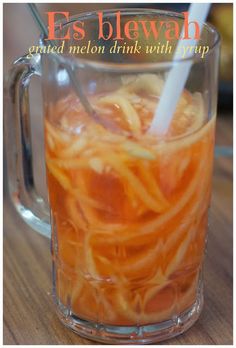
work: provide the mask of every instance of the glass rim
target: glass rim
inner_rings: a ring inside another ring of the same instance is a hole
[[[209,46],[209,50],[206,54],[204,58],[195,55],[190,57],[184,58],[179,58],[175,60],[169,59],[159,62],[146,62],[128,63],[114,62],[104,61],[104,62],[93,60],[88,58],[74,57],[68,54],[60,54],[64,64],[68,61],[73,62],[74,67],[89,67],[97,70],[108,71],[128,71],[126,72],[143,70],[152,71],[157,69],[161,69],[191,61],[194,63],[203,61],[203,59],[207,59],[219,46],[221,40],[220,35],[217,29],[211,24],[204,22],[204,28],[208,29],[212,35],[215,35],[215,40],[211,46]],[[184,18],[182,14],[178,12],[166,10],[162,10],[150,8],[135,8],[125,7],[123,8],[115,8],[102,10],[103,14],[107,14],[114,15],[119,11],[126,15],[132,15],[142,13],[145,15],[156,14],[165,15],[171,17]],[[95,18],[99,10],[95,10],[93,11],[88,11],[77,14],[69,17],[69,20],[67,21],[63,19],[56,21],[55,24],[63,26],[69,25],[76,20],[86,20]],[[59,32],[62,30],[57,28],[54,32]],[[44,38],[42,34],[41,38],[44,42]]]

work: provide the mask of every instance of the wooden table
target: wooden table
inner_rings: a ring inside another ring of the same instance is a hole
[[[22,344],[40,345],[45,344],[49,345],[56,344],[81,344],[88,345],[93,343],[76,335],[61,324],[56,316],[51,294],[51,266],[49,240],[30,230],[18,216],[5,196],[4,219],[4,326],[4,344]],[[205,265],[205,305],[199,320],[189,331],[178,337],[168,341],[164,344],[193,344],[197,345],[210,344],[233,344],[232,333],[232,248],[233,244],[232,233],[232,158],[219,158],[215,160],[212,205],[210,215],[210,222],[208,244],[208,250]],[[218,118],[217,133],[217,144],[232,145],[232,117]]]

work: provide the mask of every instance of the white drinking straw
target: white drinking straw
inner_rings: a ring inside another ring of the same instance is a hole
[[[188,77],[192,62],[190,59],[185,62],[177,63],[174,61],[178,59],[178,57],[181,47],[194,46],[196,45],[197,41],[196,39],[183,40],[179,40],[174,56],[173,61],[174,66],[169,73],[166,81],[164,86],[162,94],[150,128],[149,132],[156,134],[165,134],[167,131],[171,122],[176,106],[181,95]],[[200,32],[201,33],[203,26],[208,14],[211,4],[207,3],[192,3],[190,7],[189,14],[189,22],[197,21],[199,26]],[[189,36],[194,38],[194,26],[192,23],[189,27]],[[188,58],[192,56],[192,53],[188,53],[184,56]],[[184,29],[183,27],[182,32],[180,37],[184,37]]]

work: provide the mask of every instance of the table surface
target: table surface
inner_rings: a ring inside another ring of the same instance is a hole
[[[34,232],[20,219],[6,196],[4,202],[4,330],[3,334],[4,344],[40,344],[75,344],[90,345],[94,343],[78,336],[63,326],[56,316],[51,294],[51,273],[50,244],[49,240]],[[205,302],[202,314],[196,324],[185,333],[164,343],[169,345],[180,344],[233,344],[232,326],[233,284],[232,273],[233,246],[232,225],[232,193],[233,189],[232,176],[232,158],[219,157],[215,160],[212,202],[209,220],[209,226],[208,249],[205,261],[204,275],[205,283]],[[226,117],[222,118],[218,117],[216,144],[221,145],[232,145],[232,117]]]

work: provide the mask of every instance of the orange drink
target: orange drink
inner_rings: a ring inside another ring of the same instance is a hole
[[[210,201],[217,97],[220,36],[210,24],[199,23],[199,39],[197,18],[189,21],[189,39],[186,24],[187,12],[177,13],[148,8],[128,8],[86,12],[70,17],[55,13],[55,40],[40,36],[39,47],[46,47],[52,43],[61,48],[60,52],[23,56],[16,60],[9,74],[7,90],[8,112],[6,119],[6,141],[9,189],[11,199],[22,219],[33,229],[51,239],[53,274],[53,296],[57,313],[63,324],[83,337],[110,344],[133,344],[155,343],[183,333],[197,321],[203,307],[203,287],[202,270],[207,229],[208,211]],[[45,157],[47,177],[47,192],[38,187],[34,169],[29,106],[29,84],[33,76],[41,76],[44,110]],[[84,38],[77,29],[84,27]],[[177,32],[179,28],[186,29],[184,34]],[[193,49],[183,55],[180,50]],[[128,39],[127,27],[132,33]]]
[[[97,122],[86,114],[77,97],[72,93],[48,105],[45,126],[47,178],[53,228],[52,243],[54,274],[57,301],[77,317],[91,322],[116,326],[139,326],[173,320],[193,306],[200,291],[200,278],[205,246],[208,208],[210,201],[215,118],[207,119],[202,95],[185,90],[180,99],[168,133],[162,137],[150,134],[149,129],[160,95],[163,84],[161,77],[154,74],[141,74],[130,77],[122,77],[122,85],[110,93],[93,95],[90,101],[99,116]]]

